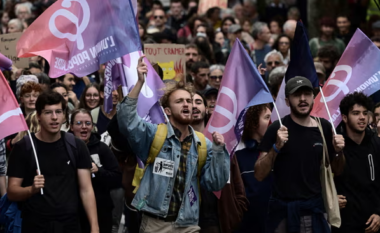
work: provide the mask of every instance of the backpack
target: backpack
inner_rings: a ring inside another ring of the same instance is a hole
[[[63,135],[66,149],[69,155],[70,160],[75,169],[76,167],[76,158],[77,148],[74,135],[70,133],[61,132]],[[26,150],[31,152],[32,154],[33,152],[31,142],[28,135],[27,134],[24,138],[26,145]],[[36,147],[36,142],[34,138],[32,136],[34,144]],[[72,149],[73,146],[75,149],[75,153]]]
[[[162,148],[166,139],[168,131],[166,124],[159,124],[154,138],[150,149],[148,158],[144,168],[139,168],[137,163],[132,183],[133,186],[135,186],[133,193],[136,193],[139,187],[144,174],[146,169],[149,164],[153,163],[155,159],[158,155]],[[201,171],[206,162],[207,156],[207,147],[206,140],[205,136],[201,133],[195,131],[196,134],[201,141],[201,145],[198,145],[198,168],[197,172],[198,182],[198,187],[201,174]]]

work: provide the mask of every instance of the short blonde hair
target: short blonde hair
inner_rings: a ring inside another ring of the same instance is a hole
[[[185,84],[185,83],[181,81],[182,82],[175,82],[177,83],[170,82],[172,83],[167,83],[165,90],[165,92],[161,99],[161,104],[163,108],[169,107],[169,99],[170,97],[175,91],[180,90],[184,90],[190,93],[191,97],[193,97],[193,86],[190,84]]]

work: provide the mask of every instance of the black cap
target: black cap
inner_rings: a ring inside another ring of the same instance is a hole
[[[309,79],[299,76],[295,76],[295,77],[288,80],[285,87],[285,95],[287,96],[296,92],[298,89],[302,87],[306,87],[310,89],[311,90],[313,90],[313,87]]]
[[[203,95],[207,98],[208,95],[212,94],[216,94],[217,96],[218,92],[218,89],[212,87],[207,89],[203,92]]]

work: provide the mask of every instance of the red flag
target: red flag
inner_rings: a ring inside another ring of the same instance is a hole
[[[28,130],[24,117],[20,108],[2,72],[0,70],[0,139],[2,139],[9,135],[22,131]]]

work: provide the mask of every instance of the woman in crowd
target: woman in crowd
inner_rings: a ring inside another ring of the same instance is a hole
[[[283,34],[279,36],[273,45],[273,47],[272,48],[280,52],[281,52],[282,55],[284,59],[284,64],[287,66],[290,60],[290,50],[291,40],[289,36]]]
[[[35,109],[35,104],[38,97],[41,92],[42,94],[42,90],[41,86],[37,83],[33,82],[28,82],[21,86],[20,91],[20,105],[25,118],[29,113],[32,113]]]
[[[232,25],[236,23],[234,18],[232,17],[226,17],[222,20],[221,25],[221,31],[223,32],[225,39],[228,39],[228,28]]]
[[[0,28],[1,26],[0,30],[0,34],[7,34],[8,32],[8,23],[10,20],[10,18],[8,12],[2,12],[4,13],[0,14],[0,19],[1,21]]]
[[[216,31],[215,38],[215,42],[218,43],[221,48],[224,46],[225,41],[224,36],[222,31],[218,31],[217,33]]]
[[[221,84],[222,78],[224,72],[225,66],[221,65],[217,64],[219,65],[212,65],[210,68],[209,84],[210,86],[215,88],[219,90]]]
[[[282,33],[282,24],[283,24],[281,19],[274,17],[269,23],[269,28],[272,36],[275,41]]]
[[[91,171],[92,175],[92,185],[94,190],[96,201],[99,226],[99,233],[111,233],[112,229],[112,216],[113,204],[110,195],[110,190],[121,185],[121,174],[118,169],[118,163],[115,157],[107,145],[100,141],[100,135],[91,133],[93,126],[93,121],[90,112],[85,109],[77,109],[72,112],[70,128],[74,135],[86,143],[92,159],[92,167]],[[81,225],[83,233],[90,233],[90,226],[83,210],[81,216]]]
[[[100,90],[98,85],[96,84],[91,84],[87,86],[86,86],[80,98],[80,101],[79,108],[83,108],[89,111],[97,107],[101,104],[100,101]]]
[[[38,120],[37,117],[36,111],[34,111],[28,115],[27,116],[25,119],[25,120],[30,132],[32,133],[36,133],[40,131],[40,125]],[[27,131],[21,131],[11,140],[11,144],[10,147],[12,147],[15,143],[19,142],[22,138],[28,134]]]
[[[271,115],[271,111],[268,104],[263,104],[250,107],[247,112],[242,139],[242,141],[246,147],[242,150],[236,152],[236,156],[245,188],[246,196],[249,201],[248,211],[245,213],[239,229],[236,233],[251,232],[266,232],[265,228],[267,208],[271,192],[272,181],[273,179],[271,175],[261,182],[257,181],[254,176],[254,165],[259,156],[259,152],[258,147],[268,127]]]

